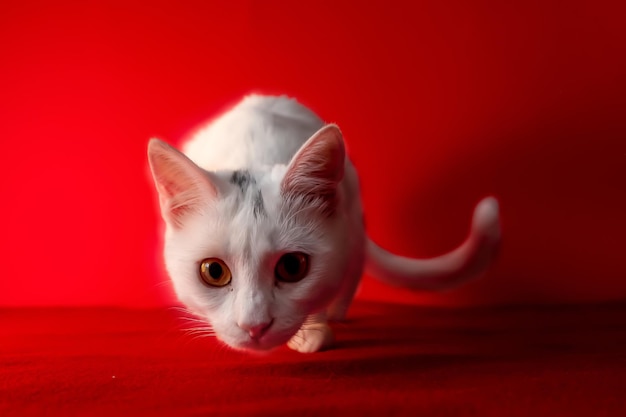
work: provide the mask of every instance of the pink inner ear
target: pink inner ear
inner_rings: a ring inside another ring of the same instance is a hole
[[[330,124],[322,128],[311,137],[294,157],[281,184],[281,192],[285,195],[290,194],[303,195],[321,199],[326,204],[327,208],[334,208],[336,201],[337,184],[342,180],[344,175],[345,151],[342,133],[336,125]]]
[[[180,227],[184,216],[191,212],[197,211],[206,203],[218,195],[215,187],[202,170],[184,155],[164,142],[154,139],[148,145],[148,156],[151,170],[160,199],[161,211],[165,220],[175,226]]]

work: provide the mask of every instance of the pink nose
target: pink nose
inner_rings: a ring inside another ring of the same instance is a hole
[[[242,324],[238,324],[240,328],[247,331],[251,338],[257,340],[261,338],[273,323],[273,319],[268,322],[264,322],[259,324],[252,325]]]

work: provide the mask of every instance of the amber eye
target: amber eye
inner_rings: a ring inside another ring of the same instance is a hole
[[[275,276],[279,281],[288,282],[296,282],[302,280],[307,274],[309,270],[309,256],[300,252],[293,252],[282,255],[277,264],[275,270]]]
[[[215,258],[207,258],[202,261],[200,265],[200,276],[205,283],[211,286],[218,287],[222,287],[230,283],[231,279],[231,273],[227,265],[221,259]]]

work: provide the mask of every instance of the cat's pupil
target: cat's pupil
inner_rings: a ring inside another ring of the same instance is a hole
[[[284,267],[286,272],[291,275],[295,275],[299,273],[300,269],[300,260],[298,257],[291,255],[287,255],[284,259]]]
[[[221,278],[223,274],[223,269],[221,265],[217,262],[213,262],[209,265],[208,270],[209,274],[212,278],[217,280]]]

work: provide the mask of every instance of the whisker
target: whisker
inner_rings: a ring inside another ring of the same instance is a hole
[[[180,319],[190,323],[195,323],[204,324],[208,325],[208,322],[205,320],[197,318],[191,317],[180,317]]]
[[[190,336],[190,340],[197,340],[209,337],[213,337],[213,335],[201,334],[197,334],[199,335],[187,335]]]
[[[213,335],[216,333],[211,329],[183,329],[184,332],[188,334],[209,334]]]
[[[171,282],[168,278],[167,280],[163,280],[158,282],[154,284],[153,284],[155,288],[160,288],[167,285],[170,285]]]
[[[184,329],[183,333],[188,336],[197,337],[212,337],[216,336],[214,332],[210,330],[204,329]]]

